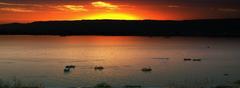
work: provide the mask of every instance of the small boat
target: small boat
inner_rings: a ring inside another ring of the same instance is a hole
[[[189,58],[184,58],[184,61],[191,61],[193,59]]]
[[[201,59],[197,58],[195,59],[192,60],[194,61],[201,61]]]
[[[144,72],[148,72],[152,71],[151,67],[147,67],[140,69]]]
[[[102,66],[95,66],[94,69],[97,70],[103,70],[105,68]]]
[[[69,65],[65,66],[65,68],[75,68],[77,66],[73,65]]]

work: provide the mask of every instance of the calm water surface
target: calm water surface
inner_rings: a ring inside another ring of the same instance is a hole
[[[15,77],[25,82],[36,83],[42,83],[50,88],[91,86],[100,83],[105,82],[115,87],[118,87],[126,85],[141,85],[147,87],[163,87],[174,84],[188,84],[186,85],[192,84],[197,85],[201,84],[208,85],[214,85],[221,84],[240,79],[240,38],[197,38],[173,37],[169,38],[161,37],[150,37],[108,36],[72,36],[68,37],[48,36],[0,36],[0,78],[8,80],[12,79]],[[64,66],[71,64],[76,65],[75,69],[68,73],[63,73]],[[185,58],[202,58],[202,61],[198,62],[192,62],[194,61],[187,62],[183,60]],[[140,68],[151,66],[153,70],[152,72],[142,72]],[[101,71],[96,71],[92,68],[97,65],[105,66],[105,69]],[[169,58],[168,60],[160,59],[152,59],[155,58]],[[224,76],[224,74],[229,74],[228,76]]]

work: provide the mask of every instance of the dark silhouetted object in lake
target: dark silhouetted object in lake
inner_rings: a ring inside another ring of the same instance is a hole
[[[195,20],[173,21],[168,21],[146,20],[91,20],[69,21],[56,21],[36,22],[24,24],[17,23],[7,24],[1,24],[0,27],[0,34],[5,35],[58,35],[62,36],[75,35],[120,35],[125,36],[123,35],[133,36],[207,36],[205,37],[212,36],[235,37],[239,37],[240,35],[240,19],[214,19],[210,20]]]

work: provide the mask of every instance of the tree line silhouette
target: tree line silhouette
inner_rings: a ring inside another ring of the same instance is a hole
[[[240,36],[240,19],[208,19],[204,20],[189,20],[175,21],[167,20],[163,21],[159,20],[89,20],[67,21],[40,21],[29,23],[21,23],[1,24],[0,27],[0,34],[3,35],[59,35],[63,36],[74,35],[100,35],[123,36],[217,36],[236,37]]]

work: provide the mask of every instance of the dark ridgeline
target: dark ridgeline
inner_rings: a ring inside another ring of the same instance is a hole
[[[3,35],[59,35],[63,36],[72,35],[121,35],[126,36],[124,35],[135,36],[204,36],[208,37],[211,36],[236,37],[240,37],[240,19],[213,19],[211,20],[195,20],[173,21],[168,21],[146,20],[91,20],[69,21],[56,21],[36,22],[24,24],[16,23],[8,24],[4,24],[0,25],[0,34]]]

